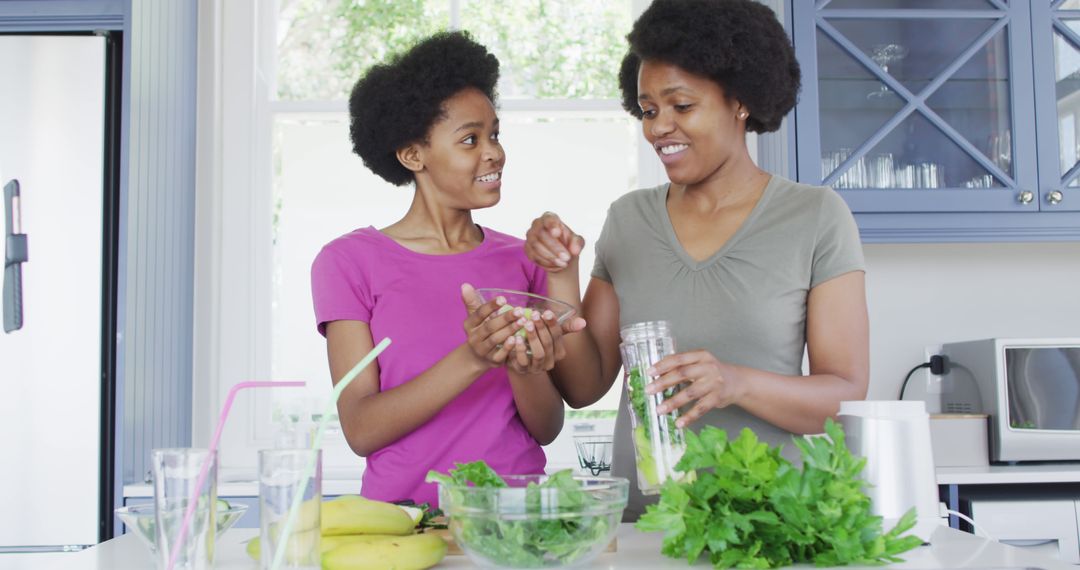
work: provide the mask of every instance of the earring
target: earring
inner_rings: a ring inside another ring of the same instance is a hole
[[[738,114],[738,118],[741,120],[743,120],[747,118],[748,117],[748,113],[744,111]]]

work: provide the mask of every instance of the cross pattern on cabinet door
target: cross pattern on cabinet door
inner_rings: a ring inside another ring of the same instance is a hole
[[[928,8],[941,7],[946,1],[950,8],[959,9],[979,8],[984,9],[1006,9],[1007,0],[902,0],[904,8]],[[820,9],[826,6],[833,8],[866,8],[873,0],[869,3],[865,0],[816,0],[816,8]],[[1075,2],[1080,2],[1080,0],[1069,0]]]
[[[1075,187],[1080,186],[1080,141],[1075,140],[1079,128],[1080,120],[1076,116],[1076,112],[1063,114],[1070,99],[1080,99],[1080,29],[1080,0],[1052,0],[1052,25],[1055,47],[1056,70],[1062,77],[1055,77],[1062,85],[1056,86],[1058,106],[1060,157],[1060,185]],[[1061,93],[1063,87],[1067,91],[1072,83],[1077,83],[1077,88],[1068,93]],[[1063,120],[1072,117],[1072,125],[1065,125]],[[1080,108],[1080,100],[1074,104]]]
[[[825,35],[904,102],[902,108],[849,154],[829,173],[823,172],[823,185],[832,185],[896,129],[917,111],[951,142],[961,149],[997,182],[1008,187],[1017,187],[1015,178],[975,145],[935,110],[927,101],[978,53],[1000,34],[1005,34],[1011,21],[1009,13],[995,10],[1005,8],[1000,1],[986,0],[986,10],[881,10],[836,8],[846,2],[842,0],[819,0],[817,8],[831,8],[816,15],[816,28]],[[922,88],[914,91],[876,62],[831,22],[847,18],[872,19],[894,21],[901,19],[961,19],[969,21],[975,18],[992,22],[980,34]]]

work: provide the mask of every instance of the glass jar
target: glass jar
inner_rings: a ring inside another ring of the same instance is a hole
[[[665,321],[649,321],[624,326],[620,330],[625,387],[630,415],[636,463],[638,486],[644,495],[658,494],[664,482],[668,479],[682,480],[685,475],[674,468],[685,451],[684,431],[675,424],[680,413],[678,409],[662,415],[657,414],[657,407],[666,399],[678,392],[678,386],[653,395],[645,394],[644,387],[654,379],[647,376],[646,370],[667,356],[675,354],[675,345],[669,323]]]

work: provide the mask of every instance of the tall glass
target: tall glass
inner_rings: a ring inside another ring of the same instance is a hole
[[[216,512],[216,455],[205,449],[184,448],[152,449],[152,470],[153,474],[157,551],[156,561],[159,569],[168,569],[170,559],[175,559],[173,570],[199,570],[212,568],[214,547]],[[209,456],[210,464],[202,486],[198,489],[195,508],[182,544],[178,544],[180,530],[203,466]]]
[[[284,540],[287,544],[282,564],[279,568],[297,570],[320,569],[321,482],[322,478],[321,450],[301,449],[279,449],[263,450],[259,452],[259,494],[261,547],[259,567],[270,570],[280,542]],[[288,537],[281,534],[295,497],[302,494],[302,502]],[[306,484],[301,488],[312,453],[316,454],[315,468]]]
[[[646,375],[646,370],[667,356],[675,354],[675,345],[669,324],[665,321],[653,321],[632,324],[621,328],[620,335],[623,341],[620,345],[635,452],[638,486],[644,495],[658,494],[666,479],[682,480],[685,475],[674,468],[686,450],[684,431],[675,424],[680,413],[678,409],[662,415],[657,414],[657,407],[679,390],[675,387],[650,396],[644,392],[645,385],[654,380]]]

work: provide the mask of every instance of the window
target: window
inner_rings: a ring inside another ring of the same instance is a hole
[[[581,262],[583,286],[588,281],[596,243],[609,203],[628,190],[665,180],[658,160],[642,140],[639,123],[620,108],[616,74],[633,18],[645,5],[639,0],[582,4],[571,0],[363,0],[279,0],[276,5],[251,0],[231,1],[220,8],[218,91],[222,101],[218,204],[221,210],[220,243],[217,277],[208,280],[219,292],[212,302],[217,339],[200,369],[208,369],[210,380],[197,379],[195,425],[211,424],[231,385],[246,379],[304,379],[308,388],[265,391],[238,398],[222,441],[220,469],[224,479],[251,477],[258,449],[268,447],[284,432],[315,421],[323,410],[331,388],[324,341],[314,328],[309,282],[310,262],[324,243],[358,227],[387,225],[402,217],[412,198],[412,188],[391,186],[369,172],[350,150],[346,99],[353,83],[369,65],[439,29],[466,29],[501,59],[498,105],[507,160],[502,202],[494,208],[474,213],[478,222],[509,234],[522,235],[533,218],[546,210],[558,211],[589,242]],[[356,477],[363,464],[348,448],[335,420],[324,444],[324,471],[327,477]],[[619,383],[593,410],[614,410],[618,403]],[[207,397],[199,400],[199,382],[206,382]]]

